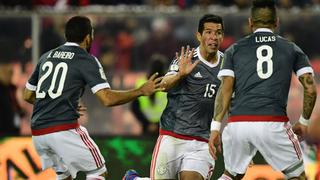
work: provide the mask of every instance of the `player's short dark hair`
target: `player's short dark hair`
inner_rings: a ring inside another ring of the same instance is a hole
[[[204,17],[203,15],[199,21],[198,27],[198,31],[201,35],[203,32],[204,28],[204,24],[209,22],[221,24],[222,28],[222,30],[224,30],[224,26],[222,17],[218,16],[219,15],[209,14],[205,14]]]
[[[92,28],[90,19],[84,16],[75,16],[68,20],[67,24],[66,22],[65,32],[65,36],[67,41],[70,42],[75,42],[79,43],[83,41],[84,39],[89,33],[90,36],[92,32]]]
[[[275,1],[273,0],[253,0],[252,4],[251,13],[251,19],[254,24],[265,25],[271,25],[276,23],[277,19],[277,15]]]

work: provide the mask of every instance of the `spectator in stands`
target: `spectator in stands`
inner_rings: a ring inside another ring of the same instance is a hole
[[[143,130],[143,134],[158,135],[159,127],[159,123],[161,115],[167,103],[167,98],[165,92],[157,92],[151,96],[145,97],[140,97],[132,102],[131,109],[134,115],[138,121],[142,124]],[[148,78],[152,76],[154,73],[158,72],[160,76],[164,76],[166,69],[167,65],[165,56],[158,54],[154,54],[151,58],[147,75],[147,77],[143,77],[137,80],[136,87],[138,87],[142,84],[147,81]]]
[[[0,67],[0,97],[1,95],[0,102],[0,136],[18,136],[19,134],[20,118],[23,114],[17,102],[16,95],[16,88],[12,83],[13,68],[11,63],[9,62],[1,62]]]
[[[175,50],[178,48],[177,45],[177,41],[175,37],[173,35],[171,25],[167,18],[157,18],[152,21],[151,26],[152,31],[149,38],[142,46],[142,48],[140,48],[141,56],[142,54],[141,60],[149,60],[154,53],[169,55],[175,54]],[[143,67],[143,64],[149,64],[146,62],[140,62],[140,63]],[[172,57],[166,57],[169,61]]]

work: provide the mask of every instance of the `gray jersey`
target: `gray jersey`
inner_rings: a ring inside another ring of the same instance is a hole
[[[235,76],[234,97],[231,103],[230,118],[234,116],[240,117],[240,120],[251,119],[247,116],[253,116],[257,120],[266,120],[262,116],[270,118],[284,117],[283,121],[288,121],[287,116],[286,109],[292,73],[294,71],[299,76],[305,73],[314,73],[310,66],[308,58],[298,46],[291,42],[273,33],[270,29],[261,28],[251,35],[244,38],[226,50],[223,64],[218,76]]]
[[[214,64],[207,62],[201,55],[197,47],[192,61],[200,60],[199,64],[195,67],[191,73],[167,92],[168,103],[161,117],[160,124],[160,134],[167,134],[179,137],[184,136],[206,141],[208,139],[210,131],[210,124],[213,116],[216,93],[220,85],[220,81],[217,77],[220,67],[220,63],[223,57],[223,53],[219,51],[218,54],[218,61]],[[178,71],[177,61],[175,59],[171,64],[167,75],[177,73]]]
[[[87,53],[84,49],[80,48],[76,43],[67,43],[66,44],[50,51],[41,56],[40,60],[27,84],[27,88],[36,92],[36,99],[33,112],[31,126],[33,130],[48,128],[63,127],[68,127],[68,125],[76,124],[79,117],[79,114],[77,108],[79,104],[79,100],[83,93],[85,86],[88,84],[92,91],[94,93],[101,89],[110,87],[107,81],[102,67],[96,58]]]

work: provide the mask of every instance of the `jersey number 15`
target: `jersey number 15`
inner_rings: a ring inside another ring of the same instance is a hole
[[[215,93],[215,89],[216,85],[214,84],[206,84],[206,89],[204,95],[204,97],[212,98],[213,97]]]

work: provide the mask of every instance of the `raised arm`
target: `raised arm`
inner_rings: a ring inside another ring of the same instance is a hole
[[[127,103],[135,99],[140,96],[144,95],[148,96],[158,91],[163,91],[164,89],[161,85],[161,81],[162,77],[157,78],[158,74],[157,72],[150,77],[148,81],[138,88],[130,90],[114,90],[106,88],[102,89],[95,93],[95,94],[98,98],[103,104],[104,105],[109,107],[123,104]]]
[[[178,64],[176,65],[174,64],[170,66],[173,66],[169,68],[174,69],[176,68],[174,67],[175,65],[178,70],[179,71],[175,74],[165,76],[162,80],[162,84],[161,86],[165,88],[165,91],[167,91],[177,84],[180,80],[186,77],[194,68],[199,62],[199,60],[195,61],[197,62],[192,63],[192,58],[194,53],[194,49],[191,49],[191,51],[188,45],[186,50],[186,52],[184,47],[181,48],[181,50],[180,57],[178,53],[176,53],[176,60],[178,60]]]

